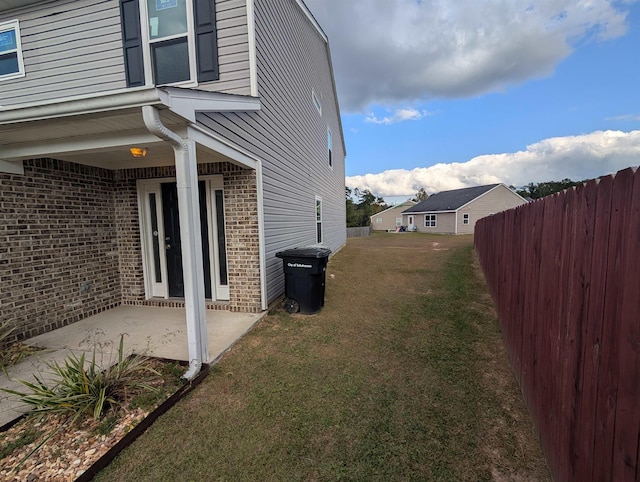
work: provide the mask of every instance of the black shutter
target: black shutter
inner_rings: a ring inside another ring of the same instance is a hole
[[[194,0],[195,24],[196,51],[197,69],[197,80],[201,82],[214,81],[219,79],[218,53],[217,42],[215,4],[215,0]]]
[[[123,45],[127,86],[130,87],[145,86],[143,51],[140,18],[139,0],[120,0],[120,5],[122,32]]]

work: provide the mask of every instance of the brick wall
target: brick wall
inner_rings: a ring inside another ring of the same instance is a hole
[[[198,175],[224,175],[224,193],[230,297],[229,303],[214,303],[211,307],[241,312],[259,312],[261,308],[256,174],[254,170],[246,170],[229,163],[198,164]],[[119,236],[122,240],[120,258],[123,300],[124,304],[159,304],[155,301],[149,302],[145,301],[141,244],[139,229],[136,180],[147,179],[175,178],[175,170],[173,166],[122,170],[115,172],[116,196],[116,221]]]
[[[139,228],[136,179],[175,177],[175,168],[169,167],[113,171],[48,159],[25,161],[25,175],[0,174],[0,323],[8,323],[16,328],[13,339],[24,339],[52,330],[121,304],[146,304],[144,288],[141,243]],[[254,172],[226,163],[198,165],[200,175],[222,174],[224,179],[227,231],[230,302],[210,306],[234,311],[257,312],[261,310],[256,178]]]
[[[15,327],[14,337],[20,340],[69,324],[85,317],[119,305],[121,300],[117,240],[115,236],[114,185],[112,173],[102,169],[46,159],[25,161],[25,175],[0,174],[0,323],[8,323]]]

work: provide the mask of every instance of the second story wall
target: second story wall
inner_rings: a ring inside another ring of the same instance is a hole
[[[43,2],[21,9],[0,12],[0,24],[18,19],[24,64],[25,76],[7,80],[0,80],[0,106],[7,107],[21,104],[42,102],[76,96],[109,92],[127,88],[123,50],[119,0],[57,0],[52,2]],[[251,95],[246,0],[217,0],[215,4],[220,80],[199,84],[196,89],[244,95]],[[146,79],[148,84],[152,84],[152,79]]]
[[[268,297],[270,301],[283,291],[282,260],[275,258],[275,253],[285,249],[316,244],[316,204],[319,198],[321,204],[322,244],[335,251],[346,243],[345,185],[345,157],[340,120],[327,43],[310,18],[296,0],[255,0],[255,28],[258,86],[262,107],[258,113],[199,114],[198,121],[263,161],[264,203]],[[332,161],[328,157],[329,131],[331,135]]]
[[[0,105],[5,107],[18,104],[39,102],[72,96],[122,89],[126,86],[121,35],[119,5],[118,1],[84,0],[62,0],[29,6],[25,9],[0,13],[0,24],[6,21],[19,20],[20,33],[26,76],[0,82]]]

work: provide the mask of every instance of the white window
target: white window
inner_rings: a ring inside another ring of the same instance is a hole
[[[402,224],[402,217],[398,217],[400,218],[396,218],[396,226],[401,226]]]
[[[382,218],[378,217],[377,219],[376,217],[376,224],[382,224]]]
[[[463,225],[468,225],[470,220],[469,213],[463,213]]]
[[[312,90],[312,101],[320,115],[322,115],[322,107],[319,99],[314,90]]]
[[[320,244],[323,242],[322,221],[322,198],[317,195],[315,199],[316,215],[316,235],[317,243]]]
[[[146,36],[149,46],[146,65],[151,72],[155,85],[160,85],[195,82],[196,78],[195,45],[195,39],[193,31],[194,17],[192,6],[193,2],[185,0],[148,0],[141,2],[144,12],[142,16],[146,24]]]
[[[331,132],[328,128],[327,131],[327,139],[328,157],[328,161],[329,167],[332,167],[332,136]]]
[[[14,20],[9,22],[0,23],[0,80],[7,80],[25,76],[24,64],[22,53],[19,26],[18,20]]]
[[[435,214],[429,214],[425,215],[425,227],[437,227],[437,215]]]

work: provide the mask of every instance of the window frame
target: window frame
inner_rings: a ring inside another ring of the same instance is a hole
[[[403,218],[401,217],[396,217],[396,227],[402,226],[402,224]]]
[[[322,105],[314,89],[312,89],[312,101],[314,105],[320,116],[322,116]]]
[[[462,224],[465,225],[469,225],[470,223],[470,214],[468,213],[463,213],[462,216]]]
[[[19,20],[15,19],[16,20],[11,20],[0,23],[0,34],[13,31],[15,35],[16,45],[16,49],[9,49],[0,53],[0,56],[10,55],[15,53],[18,65],[18,71],[7,74],[0,75],[0,81],[10,80],[25,77],[26,73],[25,70],[21,39],[20,33]]]
[[[322,223],[323,225],[322,201],[322,197],[318,196],[315,196],[315,209],[316,231],[316,240],[317,244],[322,244],[324,240]]]
[[[427,228],[433,227],[437,227],[437,214],[425,214],[424,223],[424,227]]]
[[[329,127],[327,129],[327,154],[328,164],[331,169],[333,169],[333,138],[332,133]]]
[[[195,14],[193,0],[186,0],[187,34],[178,34],[172,35],[158,39],[150,39],[150,32],[149,12],[147,0],[140,0],[139,5],[144,71],[147,86],[165,86],[198,87],[198,70],[196,52],[197,48],[195,34]],[[154,49],[152,44],[158,44],[166,42],[174,42],[178,39],[184,38],[186,35],[189,55],[189,73],[190,77],[188,80],[164,84],[156,83],[155,69],[153,63]]]

